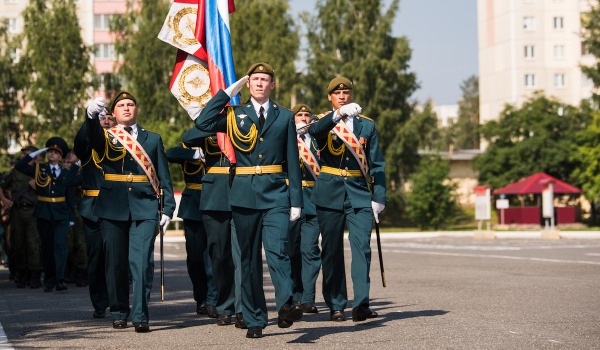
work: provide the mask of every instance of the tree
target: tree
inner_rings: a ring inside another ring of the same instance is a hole
[[[0,23],[0,87],[1,91],[0,104],[0,135],[0,150],[5,150],[9,147],[11,140],[16,141],[19,137],[19,126],[18,122],[19,110],[19,100],[18,96],[21,90],[23,83],[23,75],[20,71],[14,53],[19,45],[9,34],[6,20]]]
[[[288,13],[289,5],[286,0],[236,0],[236,11],[230,15],[232,50],[237,77],[243,77],[252,64],[258,62],[267,62],[274,68],[276,85],[271,98],[283,106],[290,108],[291,93],[296,80],[296,75],[295,61],[298,57],[299,39],[298,31],[291,17]],[[246,89],[242,91],[242,102],[249,98],[249,93]]]
[[[475,76],[471,76],[461,84],[462,97],[459,102],[458,120],[456,124],[452,126],[452,132],[454,136],[454,144],[457,149],[479,149],[480,138],[479,131],[479,89],[478,78]]]
[[[591,224],[596,225],[600,224],[600,110],[590,111],[593,119],[588,128],[580,131],[576,136],[576,142],[573,148],[573,160],[580,165],[575,169],[571,175],[577,185],[581,187],[587,200],[591,203],[591,215],[590,220]]]
[[[587,127],[589,121],[587,116],[575,107],[563,104],[559,101],[547,98],[538,92],[520,108],[508,105],[504,109],[499,120],[489,122],[482,126],[482,134],[484,139],[488,141],[489,145],[484,153],[475,158],[474,167],[479,173],[479,182],[498,188],[537,172],[545,172],[561,180],[569,181],[569,176],[578,165],[571,157],[572,146],[575,142],[576,133]]]
[[[582,33],[584,46],[588,52],[596,58],[600,58],[600,0],[596,0],[594,5],[592,5],[590,11],[582,14],[582,25],[583,31]],[[583,73],[592,80],[595,90],[593,94],[593,98],[596,103],[600,103],[600,96],[597,92],[600,85],[600,60],[596,59],[594,64],[590,66],[582,66],[581,68]]]
[[[21,69],[28,72],[28,80],[24,90],[24,99],[32,109],[31,117],[20,119],[30,143],[43,144],[48,137],[58,135],[68,140],[72,139],[81,120],[90,88],[94,88],[93,79],[93,68],[90,62],[90,48],[83,43],[77,17],[75,0],[31,0],[23,13],[24,25],[23,38],[27,45],[20,61]]]
[[[454,193],[456,186],[448,181],[449,173],[449,165],[447,161],[443,161],[436,157],[424,157],[421,162],[419,169],[412,177],[413,185],[407,199],[407,210],[409,217],[423,229],[429,228],[438,229],[444,227],[451,222],[458,209],[456,197]]]

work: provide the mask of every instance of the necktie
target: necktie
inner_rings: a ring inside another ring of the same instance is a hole
[[[264,111],[264,107],[261,106],[259,112],[259,121],[261,129],[262,129],[265,123]]]
[[[132,132],[132,127],[130,126],[126,126],[128,127],[124,127],[125,132],[126,130],[131,136]]]
[[[52,177],[52,178],[56,178],[56,167],[51,167]]]

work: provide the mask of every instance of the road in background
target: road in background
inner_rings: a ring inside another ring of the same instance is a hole
[[[265,266],[265,285],[271,318],[263,339],[245,339],[245,332],[232,326],[216,327],[213,319],[197,316],[185,265],[185,247],[180,237],[166,237],[166,301],[160,303],[158,264],[150,310],[151,332],[147,334],[136,334],[131,326],[124,330],[112,330],[110,318],[94,319],[86,288],[78,288],[71,284],[66,292],[43,293],[41,289],[17,289],[5,269],[0,270],[0,321],[8,340],[4,347],[27,348],[138,348],[151,349],[205,347],[212,349],[292,349],[308,343],[323,349],[536,349],[544,348],[571,349],[600,349],[600,240],[584,240],[566,239],[554,241],[531,239],[476,240],[468,237],[387,238],[383,240],[387,288],[382,288],[375,243],[371,272],[371,307],[379,312],[381,317],[357,324],[350,320],[342,323],[331,323],[321,295],[320,280],[317,289],[317,304],[320,314],[308,315],[288,329],[279,329],[276,325],[273,289]],[[346,245],[345,257],[349,259],[349,249]],[[349,279],[348,288],[351,296],[351,283]],[[350,319],[350,304],[346,314]]]

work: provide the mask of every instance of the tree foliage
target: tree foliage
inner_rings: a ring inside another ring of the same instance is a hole
[[[572,106],[566,105],[537,93],[518,109],[508,104],[503,111],[499,120],[489,122],[482,126],[482,136],[489,144],[485,153],[475,159],[474,165],[479,174],[480,183],[490,185],[494,188],[498,188],[537,172],[544,172],[564,181],[570,181],[570,175],[577,166],[577,162],[572,159],[572,146],[575,142],[576,134],[587,127],[589,121],[587,116],[578,109]]]
[[[289,4],[284,0],[236,0],[236,11],[230,15],[230,22],[233,58],[237,77],[243,77],[251,65],[257,62],[267,62],[274,68],[276,85],[275,89],[271,95],[272,99],[282,105],[290,108],[290,98],[297,75],[294,61],[298,58],[299,38],[297,27],[289,13]],[[242,92],[242,101],[248,100],[249,96],[249,91],[245,88]]]
[[[451,127],[454,140],[454,146],[458,149],[479,149],[480,145],[479,122],[479,85],[477,76],[472,76],[462,82],[461,87],[462,96],[459,102],[458,119],[457,123]]]
[[[14,53],[19,44],[14,38],[9,35],[6,21],[0,21],[0,91],[0,150],[7,149],[10,145],[10,141],[17,141],[19,138],[19,122],[18,117],[20,112],[19,97],[19,93],[23,85],[23,75],[17,62]]]
[[[596,103],[600,103],[600,96],[598,93],[598,87],[600,87],[600,60],[597,59],[600,58],[600,0],[595,0],[589,12],[582,14],[582,26],[583,30],[582,34],[583,38],[583,43],[587,51],[596,58],[595,63],[590,66],[582,66],[581,69],[584,74],[591,79],[596,89],[593,95],[593,97]]]
[[[421,162],[419,169],[412,177],[413,185],[407,199],[407,212],[410,218],[422,229],[432,228],[435,229],[443,228],[452,223],[452,219],[457,212],[458,207],[455,193],[456,185],[449,182],[449,165],[447,161],[443,161],[436,157],[424,157]]]
[[[49,136],[59,135],[67,140],[72,139],[81,120],[90,89],[94,89],[93,78],[93,68],[90,63],[90,48],[83,44],[77,17],[75,0],[32,0],[23,12],[24,28],[22,40],[26,41],[26,47],[20,60],[21,68],[28,73],[27,82],[24,86],[24,98],[31,108],[31,116],[21,118],[24,132],[30,143],[43,144]]]

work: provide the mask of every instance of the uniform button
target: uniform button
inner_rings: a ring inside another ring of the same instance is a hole
[[[262,136],[259,140],[260,141],[262,142],[263,140]]]
[[[261,158],[264,156],[261,154],[259,154],[258,157]]]
[[[349,157],[346,157],[347,162],[349,159]]]
[[[50,192],[53,194],[56,192],[52,191]]]
[[[346,177],[344,177],[345,182],[348,178]]]
[[[131,189],[133,188],[128,188],[129,191],[133,190]]]

